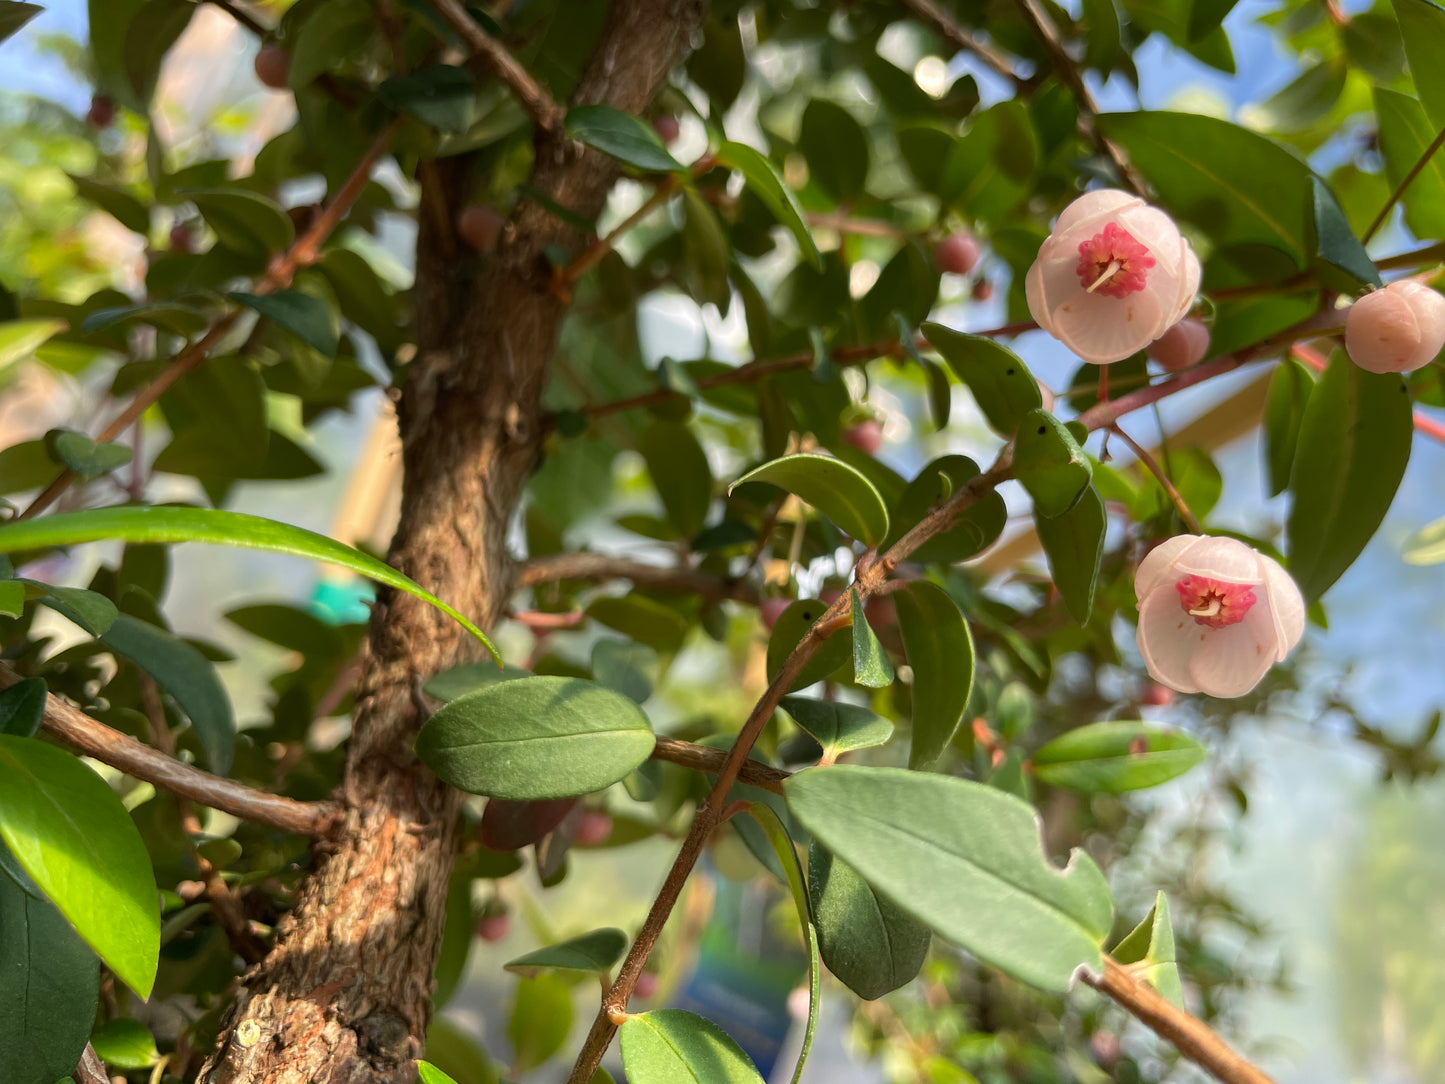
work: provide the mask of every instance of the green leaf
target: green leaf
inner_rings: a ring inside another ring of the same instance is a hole
[[[607,973],[627,948],[627,936],[621,929],[603,928],[533,951],[504,964],[506,970],[530,978],[546,970],[597,972]]]
[[[1253,242],[1278,248],[1300,261],[1311,251],[1312,211],[1310,171],[1302,161],[1275,142],[1228,121],[1197,114],[1143,111],[1100,115],[1099,126],[1104,135],[1122,145],[1136,167],[1159,190],[1161,207],[1199,228],[1219,246]],[[1260,184],[1261,177],[1269,177],[1270,184]]]
[[[639,437],[638,446],[670,521],[684,537],[692,538],[703,528],[712,499],[713,479],[706,454],[690,426],[681,422],[655,421]]]
[[[481,116],[475,80],[466,68],[438,63],[406,76],[391,76],[378,86],[378,95],[395,108],[442,132],[466,133]]]
[[[1096,723],[1076,728],[1047,743],[1032,758],[1035,776],[1042,782],[1088,793],[1116,793],[1158,786],[1182,775],[1205,759],[1205,750],[1199,743],[1181,732],[1140,722],[1122,721]]]
[[[836,858],[815,840],[808,851],[808,888],[817,924],[820,953],[830,972],[861,998],[871,1001],[907,984],[919,973],[933,938],[927,926],[914,921],[873,889],[854,869]]]
[[[1383,284],[1377,268],[1353,230],[1332,191],[1317,175],[1310,176],[1313,204],[1315,248],[1315,261],[1326,284],[1338,289],[1353,292],[1365,286],[1379,287]]]
[[[869,167],[869,147],[867,135],[860,123],[842,106],[824,99],[815,99],[809,102],[803,113],[797,147],[807,161],[810,179],[836,202],[853,202],[863,194]]]
[[[294,239],[294,227],[289,217],[277,204],[255,193],[241,189],[203,189],[179,191],[177,195],[192,202],[223,244],[239,253],[255,256],[268,256],[285,250]]]
[[[127,81],[141,112],[148,109],[153,97],[161,66],[167,53],[184,32],[198,6],[190,0],[148,0],[137,12],[127,28],[122,53],[123,64]]]
[[[146,238],[150,235],[150,213],[142,202],[125,190],[112,186],[103,185],[88,178],[67,173],[79,197],[95,205],[110,215],[126,228]]]
[[[143,304],[111,307],[92,310],[81,323],[82,332],[89,334],[123,323],[135,321],[188,338],[203,331],[209,326],[210,320],[204,311],[191,305],[169,302],[155,302]]]
[[[1439,61],[1445,46],[1445,8],[1429,0],[1393,0],[1407,59],[1419,99],[1437,132],[1445,127],[1445,70]]]
[[[700,1016],[680,1009],[663,1009],[631,1016],[620,1027],[620,1042],[622,1061],[629,1084],[764,1084],[763,1079],[744,1051],[716,1025]]]
[[[1050,572],[1070,613],[1080,625],[1087,624],[1092,611],[1101,564],[1107,524],[1107,517],[1103,501],[1095,487],[1088,484],[1070,509],[1056,516],[1044,516],[1036,506],[1035,525],[1049,564]]]
[[[1351,363],[1343,352],[1338,350],[1310,396],[1301,425],[1291,485],[1294,500],[1287,523],[1290,552],[1290,571],[1308,605],[1316,601],[1347,570],[1375,533],[1393,499],[1409,459],[1414,431],[1410,397],[1404,381],[1396,374],[1372,374]]]
[[[857,683],[869,688],[885,688],[895,680],[895,673],[891,662],[867,620],[865,610],[855,586],[850,588],[853,646],[854,679]]]
[[[651,697],[660,669],[660,661],[657,651],[646,643],[608,639],[599,639],[593,646],[590,663],[594,679],[599,683],[621,693],[640,705]]]
[[[46,446],[52,458],[83,479],[88,479],[102,476],[131,461],[132,452],[128,446],[111,443],[100,444],[80,432],[64,429],[52,429],[45,435]]]
[[[827,604],[818,599],[801,599],[792,603],[782,614],[774,626],[768,645],[766,671],[769,681],[773,680],[780,671],[789,656],[803,637],[828,608]],[[803,688],[825,678],[846,664],[852,657],[852,628],[835,632],[824,640],[792,685],[792,689]]]
[[[22,615],[26,598],[25,585],[17,580],[0,580],[0,616],[17,617]]]
[[[155,977],[159,950],[158,896],[150,860],[140,835],[118,797],[102,779],[71,754],[32,738],[0,736],[0,835],[12,856],[110,969],[141,998],[149,997]]]
[[[784,784],[790,810],[824,847],[852,867],[898,908],[989,964],[1025,982],[1051,991],[1065,992],[1078,966],[1101,967],[1100,945],[1112,926],[1113,904],[1104,876],[1092,859],[1076,849],[1066,870],[1053,868],[1042,851],[1036,814],[1028,803],[990,787],[945,776],[894,769],[844,765],[798,772]]]
[[[1225,18],[1238,2],[1238,0],[1195,0],[1190,4],[1187,28],[1187,36],[1190,41],[1198,42],[1214,31],[1220,28]]]
[[[104,1023],[91,1037],[91,1043],[97,1056],[112,1069],[130,1070],[147,1068],[155,1064],[159,1057],[153,1035],[145,1025],[133,1019],[117,1018]]]
[[[99,638],[108,630],[118,615],[118,610],[114,603],[104,595],[84,589],[45,584],[29,580],[19,581],[42,594],[37,597],[46,605],[58,612],[93,636]]]
[[[0,322],[0,371],[15,363],[31,357],[37,348],[54,336],[68,330],[69,325],[66,321],[57,319],[21,319]]]
[[[586,610],[589,617],[634,639],[649,645],[661,653],[673,653],[679,650],[691,627],[683,613],[653,598],[635,593],[620,597],[603,596],[593,600]]]
[[[307,344],[328,357],[334,357],[339,347],[339,329],[336,313],[318,298],[293,290],[279,290],[270,294],[260,295],[239,291],[227,292],[229,298],[269,319]]]
[[[682,233],[685,276],[689,291],[699,303],[711,303],[725,314],[732,298],[728,279],[730,251],[728,238],[716,213],[704,198],[693,188],[683,192],[684,225]],[[668,370],[659,372],[660,382],[681,372],[674,363]]]
[[[1013,470],[1016,477],[1033,499],[1036,512],[1043,517],[1059,516],[1071,508],[1089,484],[1092,473],[1091,463],[1067,427],[1051,414],[1041,409],[1034,409],[1025,414],[1021,422],[1016,440]]]
[[[233,761],[236,736],[236,722],[231,702],[211,663],[192,645],[164,630],[125,614],[119,614],[101,638],[103,643],[144,670],[174,699],[195,730],[208,767],[214,774],[229,776]]]
[[[95,956],[51,902],[27,892],[5,875],[5,866],[0,863],[0,989],[6,993],[0,1000],[0,1064],[5,1067],[6,1079],[21,1083],[58,1081],[74,1071],[86,1044],[95,1016],[99,990],[99,967]]]
[[[632,700],[600,685],[579,679],[547,676],[500,682],[449,701],[421,728],[416,740],[416,753],[442,780],[471,793],[516,800],[572,797],[598,791],[620,780],[648,758],[656,742],[647,718]]]
[[[1302,364],[1292,359],[1286,359],[1276,369],[1271,378],[1267,395],[1264,425],[1268,495],[1275,496],[1287,488],[1294,461],[1301,424],[1315,380]]]
[[[1431,523],[1410,536],[1406,541],[1403,554],[1404,559],[1407,563],[1420,566],[1437,564],[1445,562],[1445,517]]]
[[[48,688],[42,678],[32,678],[20,681],[0,693],[0,734],[29,738],[36,734],[42,723]]]
[[[500,665],[501,657],[482,631],[458,611],[384,563],[360,551],[319,534],[271,520],[236,512],[175,506],[123,506],[52,515],[0,525],[0,554],[115,539],[131,542],[156,543],[200,542],[291,554],[339,566],[419,598],[451,616],[486,647]]]
[[[917,770],[931,767],[950,743],[962,719],[972,693],[976,658],[969,627],[953,598],[939,585],[922,579],[893,594],[898,626],[912,673],[912,739],[908,767]]]
[[[0,5],[0,43],[12,36],[25,26],[29,21],[44,10],[42,6],[17,0],[5,0]],[[64,1074],[49,1074],[55,1076]]]
[[[893,723],[866,708],[836,700],[822,700],[798,696],[786,696],[779,705],[800,727],[817,740],[824,750],[824,759],[829,763],[845,752],[882,745],[888,741],[894,730]]]
[[[491,661],[465,664],[440,672],[424,685],[423,690],[425,694],[438,700],[447,701],[499,681],[514,680],[531,676],[530,671],[508,664],[500,668]]]
[[[1176,947],[1167,898],[1162,891],[1157,894],[1155,904],[1139,925],[1113,949],[1111,955],[1121,964],[1136,965],[1136,972],[1179,1009],[1184,1007],[1182,986],[1177,963]]]
[[[865,338],[886,338],[898,328],[900,322],[909,327],[921,322],[933,307],[938,292],[940,273],[917,241],[909,241],[900,246],[884,266],[875,282],[858,304],[860,334]],[[912,337],[905,329],[904,333],[911,345]]]
[[[728,492],[745,483],[766,482],[792,493],[824,514],[846,533],[872,547],[882,541],[888,533],[888,511],[879,493],[861,472],[838,459],[813,453],[801,453],[783,457],[762,465],[735,481]]]
[[[1408,95],[1376,86],[1374,98],[1379,125],[1380,146],[1391,190],[1399,186],[1415,167],[1433,141],[1438,131],[1431,123],[1419,101]],[[1445,237],[1445,149],[1433,155],[1402,195],[1406,225],[1419,237]]]
[[[437,1016],[433,1019],[427,1031],[425,1048],[433,1068],[444,1073],[458,1084],[499,1084],[499,1070],[474,1038],[444,1017]],[[567,1005],[570,1026],[570,1000]]]
[[[458,1084],[454,1079],[435,1066],[425,1061],[418,1061],[417,1067],[420,1084]]]
[[[1038,139],[1023,102],[1007,100],[975,115],[966,134],[951,147],[945,165],[939,193],[944,201],[969,217],[990,221],[1001,218],[1015,207],[1028,195],[1038,163],[1039,153]]]
[[[1042,406],[1041,390],[1024,363],[1013,351],[988,338],[961,333],[934,322],[926,322],[921,329],[928,341],[941,355],[960,380],[967,386],[991,427],[1002,436],[1009,437],[1017,432],[1026,413]]]
[[[744,144],[726,141],[717,148],[715,158],[719,165],[741,171],[748,188],[764,203],[776,219],[793,233],[805,258],[821,273],[823,266],[822,258],[808,228],[796,198],[771,162],[759,152]]]
[[[572,107],[566,115],[565,128],[569,136],[624,163],[646,172],[672,172],[685,168],[669,152],[652,126],[638,117],[607,105],[586,105]]]
[[[977,463],[964,455],[947,455],[928,463],[904,489],[890,516],[890,533],[882,549],[890,547],[935,508],[972,481],[980,473]],[[952,527],[923,543],[911,556],[910,560],[922,562],[954,563],[975,556],[993,544],[1003,531],[1007,518],[1007,510],[1003,498],[995,491],[989,491],[960,513]]]
[[[519,1073],[524,1073],[546,1062],[560,1050],[571,1030],[573,1010],[570,988],[559,976],[544,974],[520,981],[507,1028],[507,1035],[514,1048],[513,1070]]]
[[[1113,0],[1083,0],[1082,7],[1085,36],[1085,65],[1106,72],[1113,67],[1121,52],[1121,29],[1119,15]]]

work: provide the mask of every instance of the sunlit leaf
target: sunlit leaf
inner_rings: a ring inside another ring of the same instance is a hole
[[[1042,782],[1090,793],[1115,793],[1158,786],[1182,775],[1205,759],[1205,750],[1197,741],[1178,731],[1139,722],[1121,721],[1095,723],[1073,729],[1046,744],[1031,757],[1035,776]]]

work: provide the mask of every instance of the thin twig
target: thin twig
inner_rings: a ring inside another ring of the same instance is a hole
[[[901,6],[908,10],[920,21],[932,27],[955,46],[975,55],[989,68],[1018,87],[1025,82],[1014,70],[1012,63],[1004,54],[979,39],[961,25],[943,8],[933,0],[901,0]]]
[[[1385,222],[1393,208],[1409,187],[1424,169],[1431,159],[1445,144],[1445,129],[1443,127],[1393,192],[1363,235],[1362,242],[1368,243]]]
[[[92,1045],[87,1043],[77,1067],[71,1077],[79,1084],[110,1084],[105,1065],[96,1053]]]
[[[501,43],[483,30],[457,0],[430,0],[433,7],[491,72],[511,90],[523,108],[543,130],[553,132],[560,129],[565,117],[565,110],[542,88]]]
[[[304,233],[295,239],[287,251],[274,259],[253,292],[264,296],[288,286],[298,270],[316,262],[321,246],[349,211],[365,187],[376,163],[387,152],[398,125],[393,122],[373,143],[331,202]],[[155,380],[135,395],[127,406],[95,439],[100,443],[111,441],[133,423],[174,384],[205,361],[210,352],[238,320],[242,309],[233,309],[219,317],[202,337],[177,355]],[[60,473],[18,518],[30,518],[47,508],[63,494],[76,476],[67,470]]]
[[[678,187],[676,179],[669,175],[661,180],[652,194],[635,212],[604,237],[599,238],[573,262],[560,270],[557,277],[561,284],[570,284],[594,267],[610,252],[614,250],[619,240],[675,193]]]
[[[1097,978],[1085,972],[1083,978],[1086,983],[1110,997],[1187,1057],[1227,1084],[1274,1084],[1273,1079],[1230,1048],[1223,1039],[1203,1022],[1170,1002],[1126,967],[1105,955],[1103,976]]]
[[[1171,500],[1183,521],[1193,534],[1199,535],[1204,533],[1202,526],[1175,485],[1151,453],[1127,434],[1122,428],[1115,424],[1106,431],[1111,432],[1124,441],[1139,462],[1154,476]]]
[[[852,217],[840,212],[819,212],[805,214],[805,220],[810,227],[834,231],[841,234],[893,238],[912,236],[909,231],[893,223],[881,220]]]
[[[679,765],[683,767],[716,775],[725,768],[729,751],[659,736],[650,758]],[[739,770],[738,781],[781,795],[783,782],[790,776],[790,772],[747,759]]]
[[[49,694],[44,710],[42,730],[73,750],[107,764],[136,779],[148,782],[160,789],[246,820],[286,831],[317,837],[329,836],[340,816],[339,808],[332,802],[302,802],[282,796],[267,793],[187,765],[94,719],[58,697]],[[0,662],[0,689],[9,687],[23,679],[8,663]]]

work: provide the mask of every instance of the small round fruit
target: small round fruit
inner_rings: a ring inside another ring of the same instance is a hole
[[[640,1000],[647,1000],[655,995],[658,985],[658,977],[655,971],[644,970],[638,977],[635,983],[632,996]]]
[[[606,841],[613,829],[612,817],[601,811],[587,810],[582,813],[574,838],[574,844],[584,847],[596,846]]]
[[[663,114],[653,118],[652,126],[663,143],[670,145],[677,139],[680,133],[680,122],[676,116],[669,114]]]
[[[947,237],[937,245],[934,254],[934,261],[938,271],[962,275],[967,274],[977,265],[981,252],[978,242],[967,233],[954,233]]]
[[[281,90],[288,89],[288,80],[291,57],[289,51],[283,47],[274,43],[263,46],[257,53],[254,63],[255,74],[262,84],[273,89]]]
[[[994,291],[993,283],[989,280],[984,278],[979,278],[973,285],[971,292],[972,299],[979,302],[986,302],[992,298]]]
[[[1404,278],[1356,300],[1347,312],[1345,342],[1347,354],[1356,365],[1373,373],[1408,373],[1427,365],[1437,357],[1445,346],[1445,297],[1422,282]]]
[[[190,230],[185,224],[175,224],[169,232],[169,241],[171,250],[176,253],[187,254],[193,251],[193,238]]]
[[[1147,348],[1147,353],[1165,369],[1172,372],[1183,370],[1201,361],[1208,353],[1210,341],[1210,331],[1200,320],[1186,318],[1173,325],[1157,340]]]
[[[475,930],[477,937],[486,942],[493,943],[503,940],[509,932],[510,926],[510,916],[505,912],[497,912],[485,915],[477,921]]]
[[[110,96],[102,94],[95,94],[92,99],[86,118],[87,123],[96,130],[103,130],[109,128],[113,122],[116,114],[116,106],[114,101]]]
[[[1138,699],[1141,706],[1162,707],[1172,704],[1175,698],[1175,693],[1170,689],[1158,683],[1151,682],[1144,685],[1140,692]]]
[[[843,432],[841,439],[868,455],[875,455],[883,443],[883,428],[876,418],[868,418],[850,427]]]
[[[765,627],[770,630],[774,628],[784,611],[791,605],[793,600],[786,597],[771,597],[762,600],[759,604],[759,616]]]
[[[470,204],[460,213],[457,223],[458,232],[464,241],[473,248],[482,252],[490,252],[495,249],[506,219],[499,210],[491,205]]]

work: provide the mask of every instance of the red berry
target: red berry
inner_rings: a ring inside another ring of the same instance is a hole
[[[458,232],[464,241],[476,250],[483,252],[492,252],[496,247],[505,219],[501,212],[491,205],[473,204],[467,206],[460,214],[457,221]]]
[[[88,124],[94,129],[101,130],[109,128],[113,122],[116,114],[116,106],[114,100],[106,94],[95,94],[92,99],[86,119]]]
[[[879,421],[873,418],[869,418],[850,427],[843,432],[841,439],[868,455],[875,455],[883,443],[883,430]]]
[[[1107,1069],[1112,1069],[1118,1062],[1122,1053],[1120,1040],[1115,1034],[1109,1031],[1098,1031],[1090,1039],[1091,1050],[1097,1063]]]
[[[1184,319],[1173,325],[1157,340],[1146,349],[1148,354],[1168,371],[1177,371],[1190,367],[1204,358],[1209,351],[1210,335],[1208,328],[1197,319]]]
[[[977,241],[966,233],[954,233],[939,243],[935,250],[934,257],[935,264],[940,272],[958,274],[967,274],[977,265],[980,255],[980,247]]]
[[[1161,707],[1171,705],[1175,698],[1174,691],[1158,683],[1151,682],[1144,685],[1139,695],[1139,703],[1144,706]]]
[[[669,114],[663,114],[652,119],[652,126],[657,134],[664,144],[671,144],[678,138],[680,131],[680,123],[676,116]]]
[[[656,972],[650,971],[643,971],[638,977],[635,983],[632,996],[641,1000],[650,999],[656,992],[658,984],[658,978]]]
[[[173,252],[185,254],[193,251],[192,236],[188,227],[183,224],[178,224],[172,227],[169,236],[170,247]]]
[[[254,62],[255,75],[262,84],[273,89],[283,90],[288,88],[289,69],[291,58],[288,50],[277,44],[264,45],[258,52]]]
[[[971,293],[973,300],[981,302],[986,302],[992,297],[994,290],[992,282],[987,279],[981,278],[974,283]]]
[[[510,916],[505,912],[498,912],[485,915],[478,920],[475,931],[477,936],[484,941],[494,943],[502,940],[507,936],[510,926]]]
[[[762,600],[759,605],[759,616],[766,628],[770,630],[774,628],[777,622],[785,610],[791,605],[793,600],[785,597],[774,597]]]
[[[613,829],[612,818],[604,812],[587,810],[582,813],[574,838],[574,844],[585,847],[596,846],[606,841]]]

